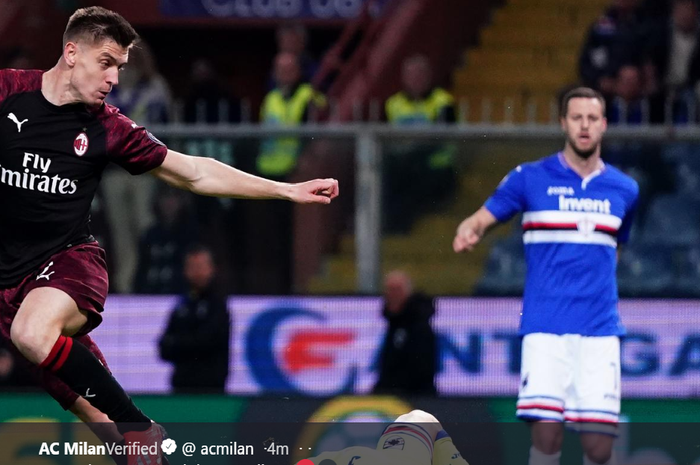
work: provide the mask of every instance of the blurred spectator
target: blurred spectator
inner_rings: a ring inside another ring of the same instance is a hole
[[[385,109],[388,120],[393,123],[402,124],[452,123],[456,122],[454,99],[447,91],[433,84],[432,67],[427,57],[420,55],[415,55],[403,61],[401,78],[402,90],[392,96],[387,100]]]
[[[414,292],[411,280],[405,272],[396,270],[389,273],[385,279],[383,316],[388,321],[388,329],[386,333],[379,358],[379,377],[373,392],[377,394],[412,395],[436,395],[435,378],[437,368],[438,352],[437,337],[431,326],[430,321],[435,312],[433,300],[423,294]]]
[[[1,68],[22,69],[36,69],[37,67],[33,54],[25,48],[19,47],[12,50],[4,57],[3,61],[4,65]]]
[[[119,108],[121,112],[138,124],[143,125],[163,123],[167,122],[171,103],[171,92],[165,79],[158,71],[150,47],[144,42],[140,42],[138,46],[131,49],[129,53],[129,61],[119,75],[119,85],[114,87],[106,99],[108,103]]]
[[[155,184],[155,180],[150,176],[132,176],[120,167],[110,164],[105,170],[101,188],[104,195],[105,210],[109,226],[112,245],[116,252],[112,285],[115,291],[124,293],[131,292],[138,259],[137,254],[139,238],[154,221],[150,208]],[[120,74],[119,85],[114,87],[107,98],[107,102],[118,107],[122,113],[140,125],[147,125],[167,122],[171,99],[170,90],[165,80],[158,72],[150,49],[145,42],[131,49],[128,63]]]
[[[640,67],[633,65],[623,65],[618,70],[615,81],[614,96],[609,101],[607,108],[607,119],[610,124],[630,124],[635,125],[644,123],[648,123],[651,119],[650,114],[650,102],[644,93],[644,88],[642,72]]]
[[[223,78],[209,59],[201,58],[193,62],[190,71],[189,90],[184,102],[184,122],[196,124],[241,123],[241,103],[229,90]],[[241,263],[236,257],[239,253],[238,249],[240,241],[232,240],[231,230],[240,228],[239,224],[237,200],[232,199],[195,196],[192,200],[202,235],[201,239],[218,251],[218,266],[217,273],[227,285],[233,281],[230,263]],[[249,170],[248,166],[241,166],[242,158],[241,153],[254,154],[253,144],[249,142],[209,137],[183,139],[184,152],[204,157],[213,158],[225,164]]]
[[[210,61],[206,59],[198,59],[192,65],[190,72],[189,92],[185,100],[184,117],[186,123],[237,123],[241,121],[241,102],[232,96],[223,83],[222,79]],[[202,156],[211,156],[211,154],[202,154]]]
[[[406,233],[410,229],[415,215],[420,214],[422,210],[435,210],[435,205],[453,194],[456,187],[456,175],[454,167],[454,144],[418,143],[412,141],[407,143],[394,143],[387,152],[383,173],[384,177],[385,229],[390,232]],[[401,73],[402,90],[388,99],[385,105],[386,118],[391,124],[406,125],[443,123],[452,123],[456,122],[454,100],[447,91],[434,85],[431,66],[427,58],[421,55],[417,55],[404,60]]]
[[[184,273],[188,287],[188,291],[172,311],[168,325],[159,342],[160,354],[162,359],[173,362],[174,368],[171,383],[174,392],[209,392],[224,393],[229,370],[230,331],[231,323],[225,299],[214,286],[216,270],[211,251],[203,246],[195,246],[187,251],[184,262]]]
[[[184,253],[189,245],[197,241],[197,232],[192,220],[193,216],[189,203],[189,194],[164,184],[159,184],[153,204],[155,222],[141,238],[138,257],[139,261],[134,283],[135,292],[143,294],[180,294],[185,287],[182,275]]]
[[[255,229],[247,231],[245,259],[246,278],[245,290],[252,293],[285,294],[290,292],[292,283],[293,205],[287,202],[271,201],[262,207],[248,203],[243,204],[245,224],[255,225]],[[276,56],[274,62],[275,89],[268,93],[263,102],[260,117],[262,124],[284,126],[297,126],[316,119],[317,111],[325,106],[325,97],[303,80],[298,57],[294,53],[284,52]],[[303,148],[301,138],[292,136],[271,138],[262,141],[259,153],[255,161],[254,172],[265,177],[281,181],[287,181],[294,171]]]
[[[316,121],[319,111],[325,107],[326,103],[325,97],[313,89],[303,78],[298,57],[290,52],[283,52],[276,56],[274,62],[275,89],[267,94],[262,104],[260,119],[263,124],[287,126],[296,126],[309,121]],[[283,178],[295,168],[302,144],[299,139],[295,137],[271,139],[264,141],[256,163],[258,173],[264,176],[276,178]]]
[[[278,53],[289,53],[297,56],[299,64],[302,80],[308,82],[312,80],[319,66],[318,62],[310,55],[307,49],[307,40],[308,36],[306,28],[301,24],[295,23],[280,26],[277,30],[276,34],[277,50]],[[277,79],[273,77],[273,80]]]
[[[671,117],[675,123],[687,123],[690,116],[688,106],[695,105],[694,87],[698,86],[697,91],[700,91],[700,48],[698,44],[700,33],[698,25],[698,8],[694,0],[674,0],[672,6],[672,12],[670,20],[656,29],[650,40],[645,67],[646,74],[650,82],[650,87],[657,99],[664,102],[668,100],[672,113]]]
[[[585,85],[601,91],[604,95],[609,96],[615,92],[615,77],[620,67],[625,63],[641,65],[643,48],[638,45],[644,43],[648,36],[650,27],[639,4],[640,0],[612,0],[611,5],[604,14],[590,28],[579,59],[581,81]]]

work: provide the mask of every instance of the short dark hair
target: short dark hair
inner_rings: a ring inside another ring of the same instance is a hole
[[[567,113],[569,101],[575,98],[591,98],[599,100],[602,107],[603,116],[605,115],[606,107],[605,100],[602,94],[596,90],[588,87],[576,87],[565,93],[561,100],[560,111],[560,117],[565,117]]]
[[[112,40],[122,47],[127,49],[131,46],[140,38],[132,26],[122,16],[117,13],[99,6],[91,6],[93,7],[82,8],[75,11],[68,21],[63,37],[64,46],[69,41],[83,39],[90,40],[92,44],[106,40]]]

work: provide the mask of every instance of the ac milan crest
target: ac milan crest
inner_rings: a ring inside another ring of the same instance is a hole
[[[85,132],[81,132],[75,139],[73,145],[75,153],[79,156],[83,156],[87,152],[89,144],[88,138]]]

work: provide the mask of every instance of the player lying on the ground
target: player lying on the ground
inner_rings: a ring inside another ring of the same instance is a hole
[[[468,465],[454,445],[451,438],[432,414],[419,410],[414,410],[406,414],[400,416],[390,425],[385,429],[377,444],[375,449],[359,446],[349,447],[339,451],[329,452],[324,452],[318,456],[310,458],[314,465]]]

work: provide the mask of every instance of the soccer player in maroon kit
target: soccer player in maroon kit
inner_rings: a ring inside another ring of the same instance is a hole
[[[0,198],[4,199],[0,214],[0,337],[9,338],[45,388],[65,407],[85,418],[96,418],[84,412],[101,412],[114,422],[128,444],[153,444],[162,440],[162,430],[140,411],[109,372],[100,353],[87,334],[100,324],[108,283],[103,251],[89,232],[89,209],[106,163],[115,162],[135,175],[148,173],[176,187],[207,196],[284,199],[300,203],[328,203],[339,194],[337,180],[319,179],[297,184],[279,183],[250,175],[211,159],[189,156],[168,149],[149,132],[119,113],[115,107],[105,104],[104,99],[119,80],[119,70],[127,63],[129,51],[139,36],[122,16],[98,6],[77,10],[69,19],[63,39],[63,53],[57,64],[48,71],[0,70]],[[157,456],[128,456],[128,465],[154,465],[162,463],[159,447]]]

